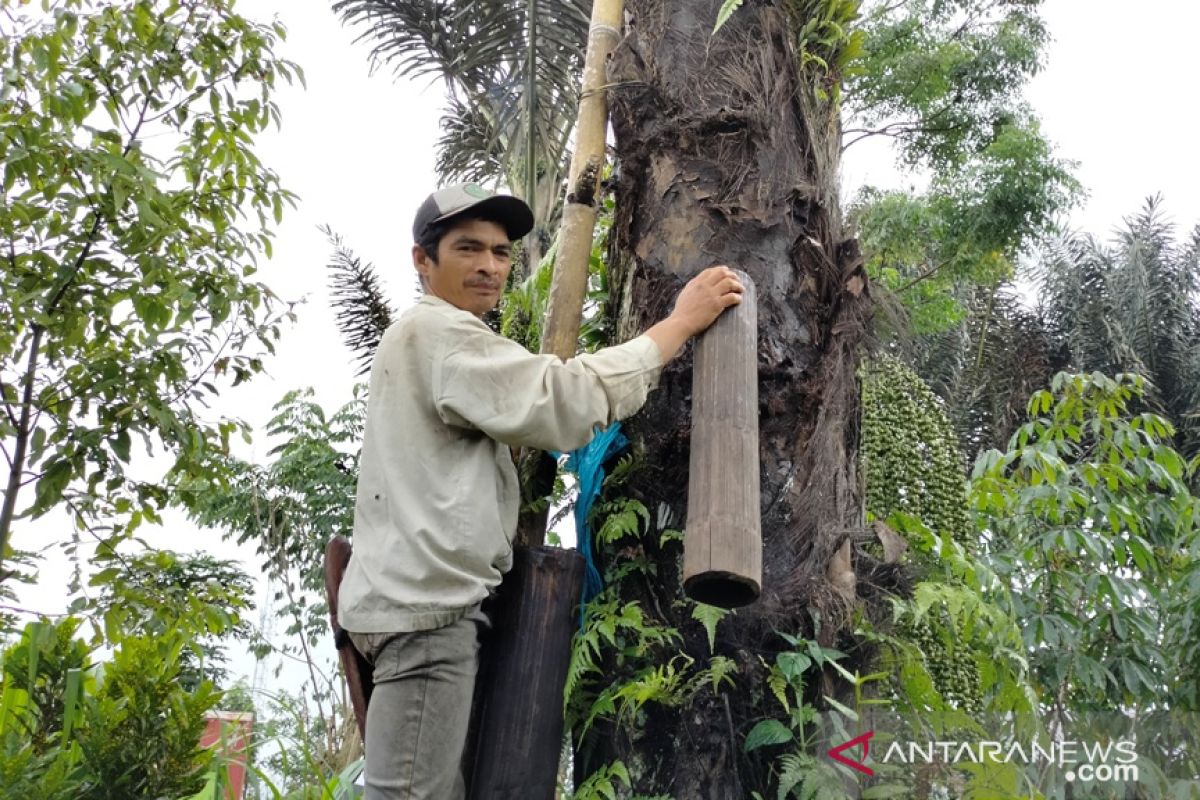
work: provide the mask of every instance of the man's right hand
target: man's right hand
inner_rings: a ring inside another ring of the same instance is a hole
[[[708,268],[691,279],[679,293],[671,317],[677,317],[693,337],[710,327],[726,308],[740,303],[745,289],[732,269],[722,265]]]
[[[675,356],[689,338],[706,330],[726,308],[740,303],[744,287],[731,269],[723,265],[707,268],[690,280],[677,296],[674,309],[668,317],[650,328],[646,333],[657,344],[664,364]]]

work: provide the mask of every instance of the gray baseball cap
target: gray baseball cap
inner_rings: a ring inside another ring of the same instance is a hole
[[[429,195],[416,212],[413,227],[414,242],[420,242],[429,226],[468,212],[496,221],[505,228],[510,241],[514,241],[529,233],[534,223],[533,213],[526,203],[513,196],[495,194],[474,183],[460,183],[440,189]]]

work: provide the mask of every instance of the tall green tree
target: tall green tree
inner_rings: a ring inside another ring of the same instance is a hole
[[[684,654],[699,668],[725,657],[738,666],[733,688],[699,692],[686,702],[645,705],[640,715],[617,715],[580,740],[580,763],[590,769],[619,760],[630,767],[634,791],[700,798],[805,793],[839,779],[812,756],[836,733],[841,705],[852,702],[856,689],[833,664],[867,668],[866,652],[837,656],[856,647],[851,621],[877,576],[859,550],[873,538],[862,517],[856,367],[865,337],[870,275],[886,286],[970,273],[1018,253],[1031,225],[1039,225],[1064,198],[1069,180],[1018,101],[1022,84],[1035,69],[1044,34],[1034,3],[855,3],[830,0],[745,4],[713,36],[704,23],[716,19],[719,3],[635,1],[626,5],[631,22],[609,70],[619,170],[610,279],[616,330],[621,339],[655,321],[681,278],[712,262],[745,268],[759,287],[759,383],[765,589],[761,600],[718,625],[711,646],[688,606],[679,604],[679,544],[663,530],[685,514],[690,373],[686,358],[667,366],[657,391],[630,427],[644,454],[644,468],[630,480],[628,492],[650,511],[637,539],[618,539],[604,556],[617,563],[635,546],[653,566],[653,575],[624,583],[620,598],[641,608],[652,623],[682,632]],[[852,126],[879,135],[897,131],[905,162],[930,170],[933,185],[953,194],[941,207],[942,224],[963,235],[953,261],[906,259],[893,280],[882,272],[869,218],[884,196],[853,215],[863,241],[843,216],[837,187],[841,155],[855,135]],[[607,680],[625,676],[630,660],[619,644],[600,660]],[[760,723],[769,717],[791,733],[782,749],[763,746]],[[783,676],[797,696],[757,691]],[[1012,170],[1008,165],[1023,157],[1045,168]],[[812,717],[798,720],[792,710],[802,701]],[[669,663],[669,649],[652,657]]]
[[[528,269],[532,271],[549,245],[560,213],[570,152],[566,151],[577,113],[579,76],[587,43],[590,6],[585,0],[464,0],[449,3],[438,0],[339,0],[332,5],[346,22],[362,28],[362,38],[375,42],[370,56],[375,62],[390,65],[401,77],[439,76],[446,84],[447,96],[436,162],[437,173],[444,179],[503,183],[529,203],[535,214],[535,229],[526,241]]]
[[[1133,404],[1148,388],[1140,376],[1059,373],[1048,387],[1030,398],[1029,417],[1005,451],[988,450],[975,462],[970,497],[997,575],[1008,589],[1004,601],[1013,618],[1023,620],[1025,641],[1041,701],[1056,714],[1167,702],[1181,711],[1191,705],[1174,692],[1179,675],[1190,670],[1175,661],[1176,654],[1166,636],[1187,562],[1178,556],[1195,548],[1200,507],[1186,485],[1197,465],[1188,463],[1171,446],[1173,425],[1155,414],[1135,412]]]
[[[267,464],[255,464],[227,456],[220,467],[179,486],[180,500],[199,524],[223,530],[240,543],[251,545],[262,559],[261,569],[274,593],[270,600],[285,625],[284,636],[267,644],[257,654],[264,658],[272,649],[305,665],[307,678],[286,704],[276,703],[276,716],[289,736],[303,741],[302,758],[284,757],[289,780],[302,773],[302,780],[314,778],[313,765],[319,765],[318,775],[339,771],[359,755],[357,731],[329,646],[329,609],[326,599],[323,567],[325,546],[333,536],[352,534],[355,489],[365,410],[361,395],[329,415],[314,401],[311,390],[289,392],[276,406],[276,414],[268,424],[266,434],[273,443]]]
[[[1168,418],[1176,427],[1175,445],[1189,457],[1200,451],[1200,225],[1180,241],[1175,228],[1165,217],[1159,197],[1148,198],[1140,212],[1127,218],[1108,243],[1089,236],[1064,236],[1045,251],[1037,269],[1040,307],[1052,335],[1068,355],[1073,369],[1111,374],[1130,372],[1144,376],[1148,382],[1142,399],[1152,411]]]
[[[207,712],[218,706],[220,694],[209,680],[185,689],[180,681],[188,640],[204,627],[184,619],[179,627],[154,635],[132,635],[118,629],[106,643],[113,648],[102,662],[100,648],[86,644],[78,635],[79,618],[69,617],[56,623],[30,622],[17,640],[0,652],[0,784],[6,797],[35,797],[50,800],[153,800],[190,797],[202,789],[214,751],[199,746]]]
[[[898,298],[910,325],[920,334],[946,329],[962,319],[975,286],[993,290],[1012,275],[1019,257],[1052,231],[1057,212],[1076,200],[1080,189],[1070,173],[1071,164],[1053,154],[1021,92],[1040,68],[1048,35],[1035,2],[1000,0],[996,2],[914,0],[864,4],[862,54],[847,75],[844,149],[868,138],[884,137],[895,143],[900,166],[924,172],[924,190],[865,188],[852,204],[852,218],[859,229],[870,275]]]
[[[945,401],[965,452],[971,457],[988,448],[1002,449],[1024,420],[1025,398],[1046,386],[1058,371],[1142,374],[1148,384],[1133,402],[1168,419],[1174,425],[1173,446],[1190,458],[1200,450],[1200,227],[1183,238],[1165,217],[1160,199],[1151,197],[1140,212],[1124,220],[1107,241],[1093,235],[1058,232],[1030,254],[1019,275],[994,287],[975,285],[959,290],[965,317],[947,328],[896,337],[896,347]]]
[[[10,322],[0,330],[0,430],[7,470],[0,524],[0,559],[6,554],[14,521],[62,506],[70,511],[77,532],[87,530],[104,541],[129,534],[143,521],[155,521],[168,499],[167,481],[150,470],[133,469],[134,441],[173,460],[169,473],[186,476],[209,462],[205,451],[222,448],[239,423],[204,417],[201,408],[222,382],[240,383],[262,369],[260,354],[272,350],[285,311],[267,287],[253,280],[259,254],[269,253],[272,229],[293,197],[254,152],[254,135],[279,118],[271,93],[277,82],[299,77],[298,68],[273,53],[283,28],[253,23],[233,12],[231,0],[122,1],[66,0],[35,13],[24,2],[0,2],[0,63],[5,67],[0,102],[0,315]]]
[[[228,684],[227,640],[251,641],[253,632],[241,615],[251,610],[255,584],[237,563],[201,553],[186,555],[164,550],[151,550],[132,557],[102,553],[92,563],[100,569],[88,581],[97,590],[94,599],[78,602],[79,610],[90,614],[97,627],[97,645],[122,635],[155,638],[186,630],[193,632],[179,654],[179,684],[193,692],[206,680],[222,688]]]

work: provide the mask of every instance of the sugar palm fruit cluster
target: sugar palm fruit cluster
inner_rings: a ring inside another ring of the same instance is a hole
[[[865,481],[867,509],[875,518],[885,520],[894,512],[900,511],[917,517],[932,530],[950,536],[970,548],[973,538],[965,491],[965,467],[953,429],[943,409],[942,401],[933,393],[917,374],[894,357],[884,354],[865,361],[860,373],[862,392],[862,436],[860,451]]]
[[[947,705],[975,716],[982,712],[982,689],[976,654],[944,609],[940,614],[932,613],[915,622],[909,621],[905,626],[904,634],[923,654],[926,667],[936,689]]]

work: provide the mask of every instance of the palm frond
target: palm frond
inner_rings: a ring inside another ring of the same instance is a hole
[[[498,175],[504,175],[507,145],[496,125],[494,116],[483,111],[479,107],[463,103],[457,98],[451,97],[446,111],[441,121],[442,134],[437,143],[436,172],[444,178],[454,181],[471,181],[484,183]]]
[[[451,99],[443,119],[445,131],[439,145],[438,170],[444,180],[468,179],[504,182],[517,194],[528,193],[528,185],[554,196],[561,195],[560,180],[566,164],[566,146],[577,108],[579,76],[588,36],[589,4],[582,0],[537,0],[533,59],[529,59],[529,0],[340,0],[332,6],[345,23],[362,29],[359,39],[372,42],[371,59],[377,65],[389,65],[398,76],[438,75],[446,81]],[[552,217],[556,201],[525,197],[535,209],[550,207]],[[535,143],[534,164],[530,165],[526,146],[531,132]],[[527,94],[529,85],[536,91],[531,104]],[[534,119],[526,119],[532,106]]]
[[[341,237],[325,225],[321,229],[334,249],[329,262],[332,305],[336,312],[336,319],[346,344],[356,355],[359,365],[358,376],[369,371],[372,359],[384,333],[393,320],[394,312],[384,294],[377,272],[372,264],[366,264],[345,245]]]
[[[970,461],[982,449],[1002,446],[1024,419],[1025,405],[1031,392],[1046,385],[1053,374],[1065,364],[1065,357],[1038,312],[1028,308],[1014,286],[1002,285],[992,291],[982,286],[960,300],[968,313],[962,324],[935,336],[920,337],[908,351],[909,359],[923,379],[946,403],[945,410],[958,435],[962,451]]]
[[[1163,216],[1161,199],[1151,196],[1136,215],[1126,218],[1108,245],[1089,237],[1066,237],[1044,252],[1037,271],[1041,287],[1042,308],[1053,333],[1068,351],[1072,370],[1140,373],[1151,385],[1144,400],[1147,408],[1171,418],[1179,430],[1176,445],[1188,456],[1200,451],[1200,299],[1200,230],[1181,246],[1176,240],[1174,226]]]

